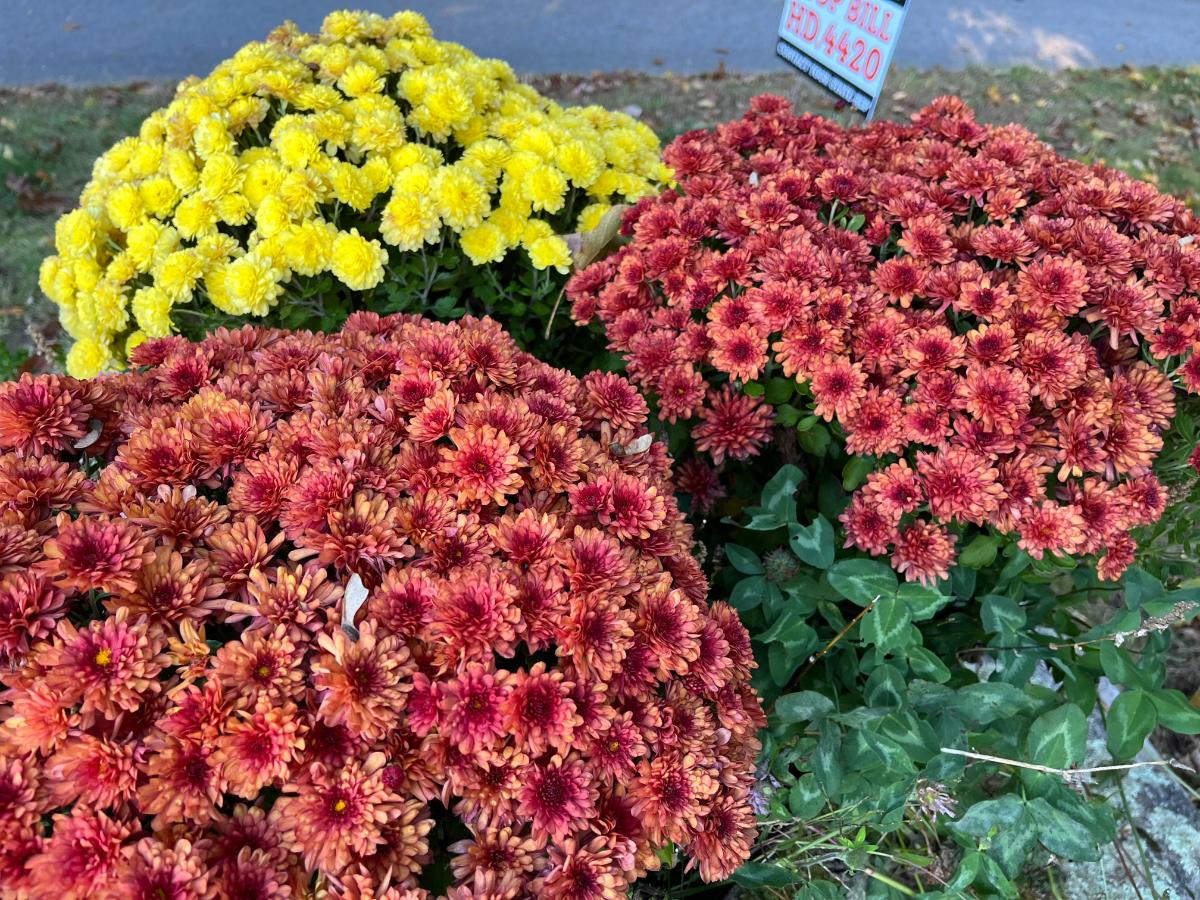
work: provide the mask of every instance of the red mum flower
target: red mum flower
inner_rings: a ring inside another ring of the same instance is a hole
[[[828,421],[836,418],[844,421],[852,416],[866,394],[866,375],[861,366],[847,359],[834,359],[818,364],[813,373],[810,386],[815,403],[813,412]]]
[[[630,790],[634,814],[640,818],[654,841],[671,840],[684,844],[699,827],[702,817],[709,813],[712,800],[718,789],[718,783],[703,762],[691,754],[680,756],[668,755],[642,761],[639,766],[639,773]]]
[[[770,408],[757,399],[742,394],[727,385],[711,397],[710,406],[701,412],[701,423],[694,428],[693,435],[698,451],[707,452],[718,465],[728,457],[742,459],[756,455],[770,433],[774,421]]]
[[[77,805],[69,815],[59,814],[53,818],[53,832],[41,851],[27,862],[34,896],[59,897],[69,900],[81,900],[113,886],[120,871],[121,845],[133,831],[126,823],[111,818],[101,811],[92,811]]]
[[[146,814],[155,816],[155,827],[161,829],[168,822],[186,822],[203,826],[219,817],[217,806],[227,786],[215,749],[204,742],[153,734],[147,743],[147,758],[140,766],[148,781],[138,788],[139,809]]]
[[[524,784],[519,793],[519,814],[530,817],[533,827],[533,835],[540,840],[550,839],[560,844],[571,832],[583,830],[596,811],[597,789],[583,759],[576,755],[564,757],[555,755],[547,761],[531,764],[522,775]]]
[[[107,738],[84,734],[60,750],[46,763],[46,774],[51,792],[58,806],[67,806],[79,800],[84,806],[100,808],[117,807],[135,798],[138,778],[137,762],[142,753],[135,744],[114,741]]]
[[[954,546],[958,538],[934,523],[918,520],[901,530],[892,557],[893,566],[910,581],[918,581],[927,586],[947,577],[956,557]]]
[[[560,847],[556,846],[549,848],[548,871],[531,885],[537,896],[555,900],[619,900],[627,895],[627,882],[609,844],[604,838],[595,837],[585,847],[570,839]]]
[[[981,524],[998,506],[1004,490],[997,483],[997,472],[987,459],[969,450],[953,447],[941,453],[921,453],[917,455],[917,471],[921,477],[931,513],[943,521],[956,520]]]
[[[46,560],[37,565],[63,588],[85,591],[96,589],[131,592],[136,589],[135,572],[154,558],[148,550],[148,542],[140,530],[127,522],[84,516],[73,521],[66,513],[60,513],[56,521],[57,535],[47,542],[43,550]]]
[[[54,630],[56,622],[66,613],[65,595],[38,572],[15,572],[0,577],[0,664],[12,666],[22,662],[33,644],[46,638]]]
[[[198,847],[185,838],[180,838],[170,848],[153,838],[143,838],[132,848],[128,868],[121,881],[122,896],[135,900],[188,900],[206,895],[209,879],[207,863]]]
[[[459,501],[472,500],[495,503],[502,506],[507,503],[506,495],[515,493],[524,482],[517,470],[522,461],[518,448],[505,434],[488,425],[477,430],[451,429],[449,436],[455,445],[454,449],[446,448],[442,451],[445,462],[445,470],[457,486]]]
[[[472,755],[493,747],[507,732],[504,708],[511,689],[509,685],[510,676],[509,672],[490,670],[478,662],[470,662],[459,676],[452,679],[445,685],[440,698],[442,733],[456,744],[462,754]]]
[[[1045,552],[1068,554],[1075,552],[1085,540],[1084,530],[1086,523],[1074,505],[1060,505],[1052,501],[1046,501],[1039,506],[1031,508],[1017,523],[1017,529],[1020,535],[1019,546],[1036,559],[1041,559]]]
[[[506,729],[533,755],[539,755],[551,749],[561,754],[570,748],[574,734],[574,729],[582,723],[570,694],[573,683],[564,680],[561,671],[547,671],[545,663],[537,662],[528,671],[518,670],[513,679],[511,692],[506,699],[503,707],[506,720]]]
[[[272,784],[279,785],[286,781],[304,746],[302,722],[294,705],[272,706],[266,695],[261,695],[254,709],[238,709],[228,722],[217,742],[216,762],[220,765],[230,792],[248,799],[254,799],[262,788]]]
[[[80,383],[73,379],[52,375],[32,376],[26,372],[18,381],[0,384],[0,448],[15,450],[20,455],[34,455],[46,452],[71,451],[77,442],[89,433],[89,420],[92,415],[94,401]]]

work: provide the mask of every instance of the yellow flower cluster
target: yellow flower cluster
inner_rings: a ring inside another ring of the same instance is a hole
[[[208,303],[233,316],[264,316],[305,279],[328,271],[353,292],[368,291],[380,284],[396,255],[454,239],[474,265],[487,265],[520,248],[536,268],[568,271],[571,254],[560,233],[593,228],[612,204],[650,194],[668,177],[654,133],[632,118],[597,107],[562,108],[518,81],[507,63],[478,57],[457,44],[436,40],[423,16],[405,11],[388,18],[361,12],[336,12],[327,17],[319,34],[305,34],[288,22],[262,42],[249,44],[205,78],[185,80],[172,103],[99,158],[78,207],[56,223],[56,253],[41,265],[41,289],[59,305],[62,325],[76,341],[68,354],[67,370],[79,378],[122,365],[127,351],[144,339],[171,333],[174,308]]]

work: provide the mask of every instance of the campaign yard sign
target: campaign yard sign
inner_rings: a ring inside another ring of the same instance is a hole
[[[778,31],[777,53],[792,65],[871,118],[892,58],[904,17],[907,0],[786,0]]]

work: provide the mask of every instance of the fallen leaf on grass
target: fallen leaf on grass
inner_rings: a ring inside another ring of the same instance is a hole
[[[49,191],[49,176],[34,179],[29,176],[10,173],[5,180],[6,187],[16,195],[18,208],[27,213],[35,215],[61,215],[72,208],[73,202],[66,196]]]

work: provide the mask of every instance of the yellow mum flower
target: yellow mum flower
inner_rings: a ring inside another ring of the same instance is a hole
[[[245,166],[242,191],[250,205],[256,209],[267,197],[272,196],[279,190],[285,173],[272,152],[263,148],[255,148],[259,155],[252,157],[250,152],[242,154],[242,161]]]
[[[171,333],[170,311],[173,304],[162,289],[153,286],[140,288],[132,297],[131,307],[139,328],[149,337],[164,337]]]
[[[110,193],[105,206],[105,210],[110,220],[122,231],[127,231],[144,216],[144,206],[140,195],[136,187],[131,184],[123,184]]]
[[[486,222],[462,232],[460,240],[463,251],[474,265],[483,265],[498,261],[503,258],[508,248],[504,232],[494,224]]]
[[[560,273],[565,274],[570,271],[572,260],[569,248],[565,241],[559,236],[549,236],[536,239],[528,246],[528,250],[532,264],[537,269],[542,270],[553,267]]]
[[[68,352],[66,360],[66,368],[69,375],[76,378],[84,379],[93,378],[108,366],[111,358],[111,353],[107,345],[91,337],[85,337],[77,341]]]
[[[329,224],[319,220],[308,220],[290,229],[284,242],[284,261],[294,273],[306,276],[313,276],[329,268],[331,258],[335,229]]]
[[[179,199],[180,193],[178,189],[167,176],[154,176],[142,182],[139,188],[139,195],[147,211],[151,214],[160,218],[165,218],[170,215]]]
[[[367,290],[376,286],[382,281],[388,256],[386,249],[377,241],[361,237],[356,228],[348,232],[339,233],[333,240],[330,269],[333,274],[348,287],[354,290]]]
[[[579,230],[582,232],[590,231],[599,226],[602,219],[612,207],[610,204],[602,203],[593,203],[584,208],[581,212],[579,218]]]
[[[184,199],[176,209],[173,221],[180,234],[185,238],[190,240],[215,231],[218,219],[218,213],[213,203],[198,194],[194,194]]]
[[[127,358],[132,352],[136,348],[149,339],[149,335],[139,330],[135,330],[129,334],[125,342],[125,354]]]
[[[165,256],[155,272],[155,285],[171,303],[181,303],[190,300],[195,287],[205,270],[205,260],[196,249],[186,249],[170,253]]]
[[[434,179],[432,187],[434,198],[443,221],[458,231],[479,224],[490,209],[491,201],[486,186],[477,173],[464,166],[448,166],[439,170]]]
[[[585,189],[598,178],[604,166],[603,154],[602,150],[592,148],[582,141],[574,140],[566,142],[559,147],[555,155],[556,166],[576,185]]]
[[[406,251],[414,251],[429,243],[435,243],[441,234],[442,222],[437,207],[420,192],[413,192],[396,190],[383,210],[380,228],[380,234],[386,242]]]
[[[563,173],[553,166],[544,164],[537,166],[528,173],[525,179],[524,190],[531,202],[533,209],[556,213],[563,208],[568,185]]]
[[[385,82],[379,70],[368,63],[360,61],[349,66],[343,73],[337,84],[338,88],[349,97],[358,97],[368,94],[378,94],[383,90]]]
[[[58,252],[68,257],[88,255],[93,252],[97,236],[97,223],[85,209],[77,209],[66,214],[57,221],[55,228],[55,245]]]
[[[267,314],[283,290],[280,283],[283,273],[272,265],[271,259],[250,253],[232,262],[216,272],[218,289],[211,292],[214,302],[228,313],[239,315],[263,316]]]

